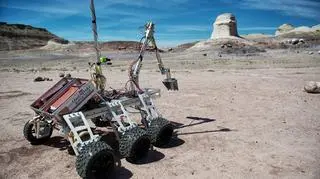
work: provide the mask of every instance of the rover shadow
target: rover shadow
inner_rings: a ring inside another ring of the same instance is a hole
[[[69,141],[64,138],[60,136],[54,136],[52,137],[47,141],[44,143],[44,145],[49,146],[54,148],[58,148],[60,150],[67,150],[69,146],[70,147],[71,147]]]
[[[207,133],[222,132],[227,132],[236,131],[228,128],[223,128],[221,129],[213,130],[197,131],[191,132],[187,132],[177,133],[177,136],[185,135],[198,134]]]
[[[167,144],[163,146],[157,148],[161,148],[164,149],[177,147],[182,145],[186,142],[178,137],[176,132],[174,132],[172,137],[168,144]]]
[[[128,179],[132,177],[133,175],[133,173],[129,170],[124,167],[120,166],[116,166],[114,170],[111,172],[109,176],[105,178],[100,178],[103,179],[109,178],[112,179]]]
[[[188,119],[192,119],[192,121],[188,124],[184,124],[172,121],[170,121],[171,123],[174,127],[174,129],[181,129],[187,127],[189,127],[202,124],[216,121],[216,119],[210,118],[198,117],[190,116],[185,117]],[[235,130],[227,128],[220,128],[222,129],[210,130],[200,131],[190,132],[186,132],[178,133],[176,130],[174,136],[178,139],[179,139],[178,136],[183,135],[199,134],[204,133],[222,132],[226,132],[235,131]],[[194,124],[194,121],[198,121],[196,122]]]
[[[189,124],[180,126],[179,129],[187,127],[189,127],[202,124],[205,123],[213,122],[217,120],[216,119],[208,118],[198,117],[190,116],[185,117],[188,119],[192,119],[192,120]],[[192,123],[195,121],[197,121],[196,123]]]
[[[156,150],[151,150],[149,151],[147,156],[141,159],[134,162],[133,162],[126,160],[129,162],[134,164],[141,165],[147,164],[159,161],[165,157],[166,156],[162,153]]]

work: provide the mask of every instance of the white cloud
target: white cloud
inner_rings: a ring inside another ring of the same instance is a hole
[[[68,9],[52,7],[40,7],[34,6],[30,7],[26,6],[10,6],[10,8],[12,8],[16,9],[32,11],[37,12],[46,13],[60,15],[70,15],[78,13],[78,11],[73,9]]]
[[[244,8],[258,9],[265,10],[269,10],[278,11],[283,13],[287,15],[294,16],[310,18],[317,19],[319,20],[320,14],[320,4],[319,0],[318,2],[310,0],[244,0],[240,2],[240,5]]]

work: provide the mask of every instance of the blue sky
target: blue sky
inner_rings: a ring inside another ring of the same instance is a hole
[[[120,40],[139,40],[142,36],[142,27],[145,22],[151,20],[156,23],[156,37],[157,41],[160,46],[172,46],[187,42],[206,39],[210,37],[212,30],[212,25],[217,15],[227,12],[235,13],[238,23],[238,30],[240,34],[259,33],[274,34],[277,27],[284,23],[289,23],[295,26],[312,26],[320,23],[320,0],[95,0],[99,36],[99,40],[103,41]],[[91,19],[89,7],[90,0],[0,0],[0,21],[4,21],[10,23],[21,23],[46,28],[53,33],[69,40],[92,40],[91,25]]]

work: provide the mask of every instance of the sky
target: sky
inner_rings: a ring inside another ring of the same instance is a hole
[[[236,17],[238,24],[238,30],[239,34],[261,33],[270,34],[274,34],[277,28],[282,24],[287,23],[297,26],[311,26],[320,24],[320,0],[95,0],[95,5],[97,17],[98,32],[100,41],[126,40],[138,41],[143,35],[143,25],[148,21],[152,21],[156,24],[155,28],[155,37],[159,46],[174,46],[183,43],[207,39],[210,38],[213,29],[212,25],[218,15],[224,13],[233,13]],[[0,0],[0,20],[9,23],[19,23],[31,25],[37,27],[42,27],[59,36],[72,41],[88,41],[93,39],[91,28],[90,0]]]

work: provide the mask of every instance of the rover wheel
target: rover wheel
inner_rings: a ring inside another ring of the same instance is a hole
[[[98,142],[92,142],[83,147],[76,159],[76,169],[78,174],[83,178],[90,179],[103,178],[107,178],[114,168],[115,164],[115,160],[113,151],[111,147],[107,144],[101,141],[96,141]]]
[[[51,137],[53,130],[53,126],[44,121],[39,121],[40,125],[39,138],[37,138],[35,128],[37,126],[33,125],[36,124],[28,121],[25,125],[23,131],[24,137],[32,144],[40,144],[45,142]]]
[[[124,134],[120,135],[119,147],[119,151],[122,156],[126,158],[129,162],[135,162],[140,159],[141,159],[146,156],[149,150],[150,146],[150,139],[145,130],[142,129],[138,127],[137,127],[128,131]]]
[[[150,125],[147,129],[147,132],[149,136],[150,134],[152,144],[157,147],[160,147],[169,143],[173,134],[173,127],[170,123],[169,121],[164,118],[159,117],[151,121]]]

